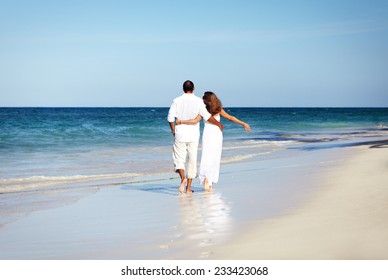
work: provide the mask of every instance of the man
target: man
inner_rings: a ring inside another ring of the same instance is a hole
[[[202,99],[194,95],[194,83],[188,80],[184,82],[183,87],[184,94],[174,99],[170,107],[167,119],[170,125],[171,131],[174,136],[173,156],[175,171],[180,175],[181,181],[179,192],[183,194],[186,185],[186,193],[192,193],[191,187],[192,179],[196,177],[197,173],[197,152],[200,135],[200,124],[192,125],[183,125],[175,126],[175,119],[184,120],[188,120],[193,119],[199,115],[210,122],[218,126],[222,130],[223,128],[222,124],[215,119],[206,109]]]

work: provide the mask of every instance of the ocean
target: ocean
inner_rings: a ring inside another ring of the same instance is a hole
[[[102,187],[128,184],[144,180],[145,176],[150,180],[167,180],[178,177],[174,174],[171,154],[173,139],[166,117],[169,108],[0,108],[0,213],[31,211],[37,208],[51,207],[78,197],[75,193],[83,195]],[[304,153],[319,149],[339,148],[348,146],[367,144],[373,145],[388,139],[388,108],[226,108],[227,112],[250,124],[252,131],[247,133],[238,125],[223,119],[224,129],[224,139],[222,165],[236,162],[269,160],[274,157],[286,156],[290,151]]]

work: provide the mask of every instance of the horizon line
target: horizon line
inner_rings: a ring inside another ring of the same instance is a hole
[[[70,109],[81,108],[89,109],[96,108],[96,109],[101,108],[123,108],[121,109],[130,108],[168,108],[171,106],[0,106],[1,109],[12,108],[45,108],[49,109],[52,108],[52,109],[56,108],[60,109],[61,108],[66,109],[66,108]],[[366,108],[371,108],[388,109],[388,106],[226,106],[223,108],[281,108],[312,108],[310,109],[317,108],[347,108],[352,109],[363,108],[368,109]]]

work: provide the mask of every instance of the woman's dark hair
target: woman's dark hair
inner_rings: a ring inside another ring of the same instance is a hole
[[[221,112],[222,108],[222,104],[214,92],[206,91],[203,96],[203,100],[205,104],[206,108],[211,115],[215,115]]]
[[[183,85],[183,90],[185,93],[189,92],[193,92],[194,90],[194,85],[192,81],[188,80],[184,82]]]

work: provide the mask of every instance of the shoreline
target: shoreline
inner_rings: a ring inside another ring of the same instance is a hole
[[[255,222],[247,229],[233,237],[228,243],[213,248],[212,259],[262,259],[285,260],[388,260],[388,190],[387,186],[388,178],[388,149],[383,145],[374,147],[352,147],[350,151],[355,154],[349,156],[335,168],[322,176],[322,187],[304,203],[285,214],[274,218]]]

